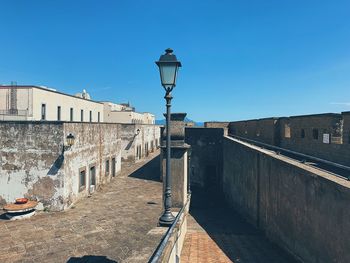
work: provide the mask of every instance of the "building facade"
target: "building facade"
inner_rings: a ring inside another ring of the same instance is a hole
[[[129,104],[117,104],[110,102],[103,102],[104,106],[104,118],[105,122],[116,123],[122,123],[145,124],[155,124],[155,117],[153,114],[149,113],[143,113],[135,112],[135,108],[130,106]]]
[[[118,104],[110,102],[100,102],[91,100],[90,96],[84,89],[82,93],[72,95],[62,93],[50,88],[38,86],[6,86],[2,85],[0,88],[0,120],[11,121],[11,120],[30,121],[60,121],[83,122],[96,122],[119,123],[148,124],[155,124],[155,116],[150,113],[143,113],[135,112],[135,108],[130,106],[129,103],[125,104]]]
[[[103,122],[103,113],[104,107],[102,103],[90,100],[88,94],[84,92],[76,96],[65,94],[49,88],[34,86],[0,86],[0,120],[14,120],[37,121],[62,121],[85,122]]]

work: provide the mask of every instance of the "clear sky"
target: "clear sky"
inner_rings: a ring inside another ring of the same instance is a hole
[[[173,93],[173,112],[187,112],[189,118],[199,121],[212,120],[235,120],[277,116],[285,116],[316,113],[350,111],[350,1],[296,0],[239,0],[162,1],[144,0],[94,0],[45,1],[33,0],[0,0],[1,17],[0,28],[0,83],[5,84],[15,81],[19,84],[45,85],[68,93],[76,93],[85,88],[95,100],[109,100],[117,102],[129,101],[140,111],[154,112],[159,120],[165,109],[164,92],[160,84],[158,69],[154,63],[165,49],[171,47],[183,65],[178,78],[178,84]]]

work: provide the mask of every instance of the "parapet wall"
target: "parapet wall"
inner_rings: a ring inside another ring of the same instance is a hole
[[[230,122],[204,122],[204,128],[220,128],[224,129],[224,134],[227,135],[228,133],[228,129]]]
[[[225,197],[230,205],[236,209],[255,225],[264,231],[268,238],[275,242],[306,262],[324,263],[333,262],[350,262],[350,186],[350,182],[336,177],[330,174],[243,142],[225,136],[223,143],[223,164],[222,187]]]
[[[350,112],[344,112],[341,114],[336,114],[332,113],[278,118],[272,118],[252,120],[232,122],[229,125],[229,134],[262,142],[310,155],[345,165],[350,166]]]

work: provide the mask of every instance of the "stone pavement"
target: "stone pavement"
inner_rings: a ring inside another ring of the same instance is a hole
[[[270,242],[256,229],[251,225],[246,222],[237,214],[231,211],[231,209],[227,209],[220,198],[215,200],[209,193],[203,193],[196,190],[192,194],[190,213],[188,217],[188,231],[185,238],[185,241],[181,256],[181,263],[207,263],[205,262],[222,263],[230,262],[239,263],[294,263],[298,261]]]
[[[162,209],[162,185],[159,181],[159,156],[153,154],[147,160],[128,167],[122,167],[122,172],[89,198],[84,198],[74,205],[74,209],[69,209],[63,212],[42,212],[29,219],[18,221],[12,221],[0,220],[0,262],[71,262],[146,262],[156,248],[167,229],[157,227],[158,219]]]

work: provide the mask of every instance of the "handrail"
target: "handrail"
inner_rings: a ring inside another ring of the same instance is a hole
[[[231,134],[228,135],[231,137],[236,138],[240,140],[250,142],[254,144],[260,145],[273,149],[280,151],[282,151],[300,156],[301,157],[312,160],[318,162],[333,166],[347,171],[350,171],[350,167],[348,166],[342,165],[331,161],[325,160],[320,158],[297,152],[283,148],[276,146],[257,141],[239,136]]]
[[[149,263],[157,263],[162,255],[165,248],[170,238],[172,233],[180,218],[188,204],[190,200],[191,194],[188,194],[187,197],[187,201],[186,203],[181,209],[178,213],[173,223],[169,229],[167,231],[161,242],[158,246],[155,251],[152,255],[149,261]]]

